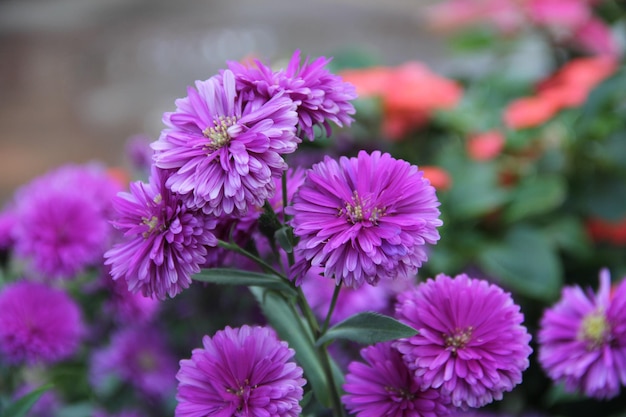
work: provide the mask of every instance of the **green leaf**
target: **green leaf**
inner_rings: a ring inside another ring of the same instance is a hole
[[[38,401],[43,394],[52,387],[52,384],[48,384],[38,388],[23,396],[18,399],[14,402],[8,405],[8,406],[2,413],[2,417],[25,417],[34,404]]]
[[[276,240],[283,250],[287,253],[292,253],[294,246],[294,239],[293,233],[291,227],[285,226],[276,231],[274,236]]]
[[[556,208],[563,203],[566,196],[566,186],[565,182],[561,176],[553,175],[544,175],[540,176],[534,176],[526,179],[517,186],[512,194],[512,201],[506,208],[503,213],[503,218],[509,222],[515,222],[528,217],[545,213]]]
[[[344,339],[353,341],[359,343],[369,345],[385,341],[414,336],[418,333],[415,329],[400,322],[392,318],[381,314],[370,312],[365,312],[354,315],[330,328],[318,340],[316,344],[320,346],[327,342],[337,339]]]
[[[314,337],[310,329],[303,323],[301,318],[288,303],[285,299],[278,294],[258,287],[250,287],[250,290],[257,300],[266,318],[278,334],[281,339],[287,341],[290,347],[296,351],[295,358],[304,371],[307,382],[319,402],[327,407],[331,407],[330,385],[314,343]]]
[[[580,258],[589,258],[593,253],[589,236],[581,220],[573,216],[568,217],[561,217],[548,225],[545,229],[545,235],[549,238],[552,243],[561,249],[574,255]]]
[[[553,245],[544,235],[537,231],[526,227],[517,227],[510,230],[503,241],[489,246],[479,254],[479,263],[483,269],[501,283],[515,292],[532,298],[550,302],[557,298],[563,282],[562,268]]]
[[[212,268],[208,269],[204,269],[199,273],[192,276],[193,280],[218,284],[251,286],[255,286],[282,291],[291,296],[297,295],[297,292],[286,281],[275,275],[242,270],[223,268]]]

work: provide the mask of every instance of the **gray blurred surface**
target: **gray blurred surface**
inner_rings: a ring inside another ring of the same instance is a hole
[[[99,160],[111,165],[124,165],[124,144],[130,135],[145,133],[156,139],[161,128],[161,114],[174,108],[174,99],[185,95],[185,88],[196,80],[210,77],[229,60],[236,60],[252,54],[271,61],[287,57],[297,48],[307,55],[331,55],[336,51],[355,48],[371,54],[385,64],[394,65],[410,60],[420,60],[436,67],[442,60],[442,44],[424,30],[421,11],[429,2],[410,0],[377,1],[365,0],[322,1],[237,0],[233,1],[165,0],[0,0],[0,202],[5,201],[17,186],[61,164]]]

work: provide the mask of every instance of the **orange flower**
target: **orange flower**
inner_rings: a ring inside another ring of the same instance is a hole
[[[490,160],[498,156],[504,148],[505,142],[505,137],[499,130],[492,130],[470,136],[467,143],[467,150],[470,157],[477,161],[485,161]]]
[[[452,180],[450,176],[447,171],[442,168],[435,166],[420,166],[420,170],[424,171],[424,177],[430,181],[431,185],[435,187],[437,190],[442,191],[446,190],[450,188],[452,184]]]
[[[462,90],[458,83],[435,74],[422,64],[417,62],[409,62],[397,67],[375,67],[343,71],[341,75],[345,81],[352,83],[361,97],[372,96],[380,96],[383,104],[383,132],[391,139],[399,139],[409,131],[426,123],[432,112],[441,109],[449,109],[455,106],[461,98]]]
[[[557,103],[549,97],[543,96],[536,96],[534,97],[525,97],[512,101],[506,108],[504,114],[504,122],[507,127],[514,129],[520,129],[538,126],[551,119],[559,110]]]

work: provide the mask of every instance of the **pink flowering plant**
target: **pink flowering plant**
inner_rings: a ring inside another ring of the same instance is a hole
[[[562,42],[549,44],[571,54],[536,79],[511,82],[496,71],[478,76],[443,76],[417,62],[388,68],[349,54],[331,59],[304,57],[297,50],[283,69],[262,62],[229,62],[218,73],[191,86],[163,117],[164,129],[154,142],[132,137],[127,148],[137,179],[121,180],[102,164],[68,165],[44,174],[17,190],[0,215],[0,415],[4,417],[319,416],[347,417],[534,416],[618,416],[626,401],[626,280],[612,279],[626,274],[625,199],[624,128],[626,79],[618,45],[584,43],[585,35],[614,22],[595,16],[595,1],[481,2],[481,8],[455,0],[432,12],[436,23],[448,27],[491,19],[499,29],[514,33],[524,24],[505,11],[517,6],[551,38],[556,10],[567,10]]]

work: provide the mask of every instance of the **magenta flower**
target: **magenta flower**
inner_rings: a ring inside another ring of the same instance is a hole
[[[45,284],[26,281],[19,281],[5,285],[0,294],[0,358],[10,363],[20,364],[24,363],[31,364],[42,363],[51,364],[71,357],[79,347],[84,331],[80,310],[77,304],[62,290],[49,287]]]
[[[132,294],[141,290],[143,295],[157,298],[163,300],[166,296],[173,297],[191,284],[191,275],[200,272],[200,267],[206,260],[207,246],[217,246],[217,240],[211,231],[215,226],[216,220],[201,212],[188,209],[179,196],[169,191],[165,186],[168,173],[153,167],[149,183],[135,182],[130,185],[130,193],[122,192],[113,201],[118,214],[117,220],[113,221],[113,225],[124,232],[124,241],[115,245],[105,253],[105,265],[111,265],[111,274],[114,279],[125,279]]]
[[[155,163],[159,168],[175,170],[166,183],[173,192],[183,195],[188,206],[218,216],[226,214],[244,215],[251,206],[262,206],[265,200],[275,193],[274,180],[288,168],[281,155],[294,152],[300,140],[295,135],[297,121],[296,104],[285,95],[279,94],[268,100],[261,98],[245,99],[236,88],[235,76],[228,70],[205,81],[196,81],[196,89],[188,88],[188,97],[176,100],[176,112],[164,114],[164,122],[168,127],[152,146],[155,151]]]
[[[243,91],[253,90],[250,94],[271,97],[276,94],[284,93],[297,103],[298,123],[298,128],[312,141],[315,137],[314,127],[317,126],[324,129],[327,136],[332,135],[330,121],[339,126],[349,126],[353,120],[351,116],[356,112],[351,102],[357,97],[355,87],[351,84],[343,81],[340,76],[330,73],[326,67],[330,60],[324,57],[319,57],[313,60],[309,56],[302,63],[300,51],[295,51],[286,69],[273,71],[258,60],[255,66],[247,66],[234,62],[229,62],[229,68],[236,73]]]
[[[342,157],[339,162],[328,158],[312,167],[304,183],[293,198],[293,205],[288,208],[288,214],[293,215],[292,223],[294,234],[300,238],[296,251],[306,265],[299,270],[305,270],[309,267],[322,267],[326,277],[335,279],[336,283],[355,288],[367,283],[374,285],[379,281],[411,277],[427,259],[426,244],[435,244],[439,238],[437,227],[442,224],[435,190],[417,167],[377,151],[371,154],[361,151],[356,158]],[[303,279],[296,277],[298,283]]]
[[[303,386],[305,382],[302,369],[293,362],[294,351],[288,347],[286,342],[279,341],[271,328],[242,326],[234,329],[229,327],[217,332],[213,337],[205,336],[203,340],[203,348],[193,350],[191,359],[180,361],[180,369],[177,375],[178,385],[176,416],[203,417],[211,415],[226,416],[299,416],[301,409],[299,402],[303,396]]]
[[[438,390],[430,388],[422,389],[419,379],[416,379],[403,361],[400,353],[392,346],[392,342],[386,342],[367,347],[361,350],[361,354],[367,363],[353,362],[349,365],[346,381],[343,387],[346,393],[341,399],[349,411],[358,417],[378,417],[382,416],[405,417],[439,417],[449,414],[449,399],[441,395]]]
[[[563,289],[561,300],[551,308],[546,310],[540,322],[540,329],[538,335],[539,350],[538,357],[540,363],[551,379],[564,383],[567,390],[582,392],[587,396],[602,399],[613,398],[619,394],[621,386],[626,384],[626,281],[622,281],[612,293],[609,271],[605,269],[600,272],[600,285],[597,295],[590,290],[585,292],[578,286],[568,286]]]
[[[473,279],[464,274],[452,278],[440,273],[434,280],[430,279],[414,288],[399,295],[395,311],[398,319],[418,330],[418,335],[398,341],[396,347],[402,354],[407,365],[422,382],[422,388],[430,387],[442,390],[443,395],[450,395],[453,405],[460,407],[479,407],[502,398],[503,393],[511,390],[522,381],[522,373],[529,365],[528,357],[532,351],[529,345],[531,337],[522,323],[523,316],[518,305],[514,304],[510,294],[484,280]]]
[[[113,280],[109,273],[101,278],[108,296],[103,304],[103,311],[106,317],[113,317],[114,321],[120,324],[145,324],[151,321],[158,313],[161,304],[158,299],[145,296],[139,292],[133,293],[128,290],[128,286],[125,280]]]
[[[90,382],[96,389],[100,389],[104,381],[109,377],[114,377],[133,387],[141,394],[150,399],[165,400],[173,397],[176,383],[175,377],[176,373],[177,358],[171,353],[165,341],[164,335],[155,328],[144,326],[130,326],[118,331],[112,335],[109,345],[93,352],[90,365]]]
[[[62,167],[34,180],[17,191],[15,195],[14,210],[16,214],[15,224],[12,230],[16,256],[26,262],[30,273],[49,279],[58,278],[71,279],[89,267],[99,264],[111,236],[112,229],[108,223],[108,217],[110,210],[110,198],[119,189],[119,185],[108,176],[105,171],[96,166],[70,166]]]

